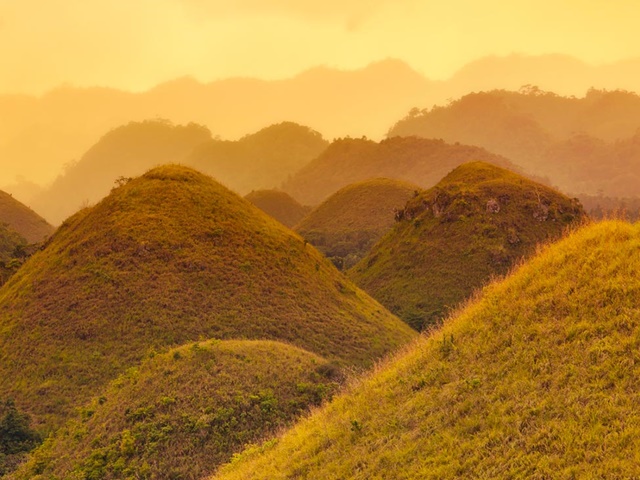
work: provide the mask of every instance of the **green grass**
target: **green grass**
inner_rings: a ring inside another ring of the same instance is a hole
[[[286,193],[278,190],[269,189],[271,190],[256,190],[252,191],[243,197],[266,213],[280,222],[284,225],[291,228],[296,224],[309,212],[309,208],[302,205]]]
[[[585,227],[540,253],[504,281],[487,286],[480,298],[445,322],[442,327],[427,334],[308,419],[297,424],[276,441],[244,452],[215,479],[392,479],[517,478],[545,479],[604,478],[638,478],[640,474],[640,354],[640,225],[608,222]]]
[[[585,215],[579,203],[549,188],[504,169],[482,162],[471,162],[458,167],[451,172],[434,187],[411,199],[399,214],[399,220],[395,226],[349,273],[350,278],[413,327],[419,330],[435,323],[493,277],[504,274],[521,258],[533,254],[538,243],[560,238],[567,227],[581,221]]]
[[[53,233],[54,227],[49,224],[42,217],[7,193],[0,191],[0,224],[4,224],[11,230],[15,231],[29,243],[36,243],[44,240]]]
[[[95,207],[83,210],[64,223],[43,250],[35,253],[0,290],[0,397],[14,397],[19,408],[32,415],[38,428],[59,427],[74,408],[84,404],[109,382],[150,353],[201,339],[269,339],[286,341],[343,365],[366,366],[414,336],[408,327],[340,274],[330,263],[297,235],[210,178],[186,167],[165,165],[121,185]]]
[[[33,454],[30,460],[9,478],[30,479],[203,478],[248,443],[260,441],[284,427],[311,406],[317,406],[335,392],[338,386],[335,367],[317,356],[285,344],[267,341],[209,341],[189,344],[149,358],[117,379]]]
[[[358,262],[370,249],[394,224],[395,211],[402,209],[406,203],[421,188],[413,184],[398,180],[379,178],[355,183],[341,189],[313,210],[295,226],[294,230],[316,247],[340,268],[346,269]]]

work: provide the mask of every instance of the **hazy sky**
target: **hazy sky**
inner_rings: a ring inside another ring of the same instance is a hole
[[[514,52],[527,54],[566,53],[595,65],[640,56],[640,34],[637,25],[640,7],[637,0],[314,0],[0,0],[0,92],[40,93],[63,83],[79,86],[100,85],[139,90],[179,76],[192,75],[204,82],[230,76],[254,76],[262,78],[283,78],[319,64],[348,69],[362,67],[373,61],[391,57],[403,59],[431,79],[446,78],[469,61],[491,54],[504,55]]]

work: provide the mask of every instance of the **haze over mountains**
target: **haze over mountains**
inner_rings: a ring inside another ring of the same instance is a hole
[[[132,93],[106,88],[86,88],[60,87],[40,97],[0,94],[0,156],[3,173],[0,186],[26,200],[33,194],[33,182],[42,186],[50,182],[61,172],[64,165],[77,160],[105,133],[128,122],[164,118],[178,124],[194,122],[208,127],[214,136],[230,140],[282,121],[292,121],[316,129],[329,139],[346,136],[382,138],[392,124],[414,107],[425,108],[474,91],[499,88],[515,90],[528,83],[564,95],[583,95],[590,87],[640,91],[639,59],[594,67],[567,56],[557,55],[530,56],[512,55],[505,57],[491,57],[472,62],[447,81],[432,81],[413,70],[406,64],[397,60],[380,61],[358,71],[341,71],[320,67],[285,80],[227,79],[203,84],[187,77],[163,84],[143,93]]]

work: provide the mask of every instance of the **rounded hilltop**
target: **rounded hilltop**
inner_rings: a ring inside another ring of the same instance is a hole
[[[455,168],[435,186],[410,199],[404,208],[397,212],[395,226],[349,273],[350,278],[410,325],[420,330],[441,320],[454,308],[493,277],[505,274],[522,258],[532,255],[539,244],[560,238],[567,227],[579,223],[586,216],[579,202],[543,185],[502,168],[483,162],[470,162]]]
[[[140,177],[122,183],[97,205],[83,210],[64,222],[43,250],[31,257],[0,291],[0,397],[10,396],[40,424],[57,425],[76,407],[87,401],[103,386],[150,353],[204,338],[282,340],[341,364],[364,366],[412,338],[410,329],[343,276],[331,264],[301,238],[211,178],[187,167],[171,165],[154,168]]]
[[[246,195],[244,198],[266,213],[286,226],[290,228],[297,224],[308,212],[309,208],[302,205],[289,195],[283,191],[271,189],[265,190],[255,190]]]

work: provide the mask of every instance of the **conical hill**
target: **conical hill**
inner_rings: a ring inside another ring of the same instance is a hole
[[[640,437],[640,354],[640,225],[611,222],[585,227],[545,250],[504,281],[488,287],[481,298],[428,336],[424,337],[325,408],[294,427],[277,441],[245,454],[216,479],[220,480],[305,478],[310,479],[370,479],[549,478],[639,478]]]
[[[413,336],[405,325],[340,274],[330,263],[298,236],[210,178],[184,166],[161,166],[119,187],[96,206],[81,211],[63,223],[44,250],[34,255],[0,291],[0,397],[11,396],[40,422],[57,424],[72,408],[86,402],[98,388],[154,350],[205,338],[280,339],[342,364],[366,365]]]
[[[482,162],[474,162],[458,166],[434,187],[411,199],[398,215],[398,224],[348,274],[360,286],[415,328],[420,329],[437,321],[494,276],[506,273],[520,258],[534,253],[538,243],[559,238],[567,226],[579,221],[584,217],[583,209],[577,200],[571,199],[552,189],[504,169]]]
[[[315,208],[296,225],[294,229],[329,258],[338,266],[345,269],[351,267],[366,254],[369,250],[394,224],[395,211],[403,208],[407,201],[421,189],[417,186],[404,181],[382,178],[377,178],[355,183],[341,189]]]
[[[9,194],[0,190],[0,222],[23,237],[29,243],[36,243],[44,240],[53,233],[54,227],[43,218],[27,206],[15,199]]]
[[[287,425],[310,406],[317,405],[334,392],[338,385],[331,366],[326,360],[295,347],[272,341],[208,341],[185,345],[147,359],[138,367],[130,370],[117,379],[33,454],[30,461],[13,475],[11,479],[56,478],[204,478],[248,443],[259,441]]]
[[[282,191],[273,189],[268,189],[264,190],[255,190],[243,197],[248,200],[263,211],[282,223],[284,225],[291,228],[295,225],[309,212],[309,208],[302,205],[288,194]]]

